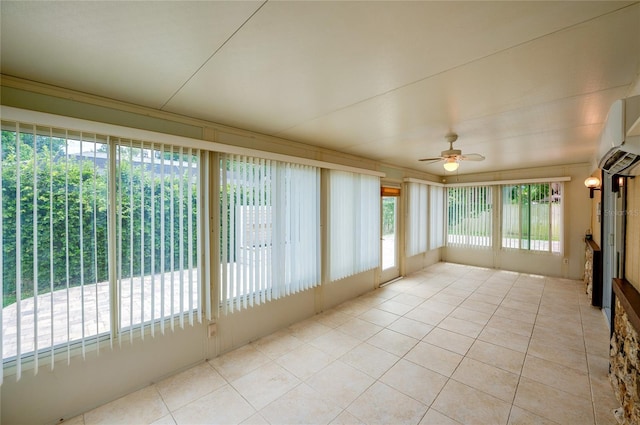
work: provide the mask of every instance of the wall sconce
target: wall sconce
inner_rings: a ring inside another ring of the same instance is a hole
[[[600,187],[600,179],[597,177],[592,176],[587,178],[584,182],[585,186],[590,189],[590,198],[594,198],[594,190],[601,190]]]
[[[618,196],[620,196],[620,192],[622,187],[623,189],[626,181],[626,177],[621,175],[615,174],[612,178],[612,190],[610,190],[614,193],[618,193]]]

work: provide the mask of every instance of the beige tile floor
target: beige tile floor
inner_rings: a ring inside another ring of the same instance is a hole
[[[79,416],[68,422],[76,424],[297,424],[581,424],[616,424],[612,410],[618,407],[608,380],[608,330],[602,312],[590,306],[582,282],[440,263],[318,315]]]

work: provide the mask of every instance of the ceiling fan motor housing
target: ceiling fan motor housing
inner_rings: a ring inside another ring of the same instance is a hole
[[[460,156],[462,155],[462,151],[457,149],[450,149],[441,152],[441,156],[445,158],[450,157],[456,156]]]

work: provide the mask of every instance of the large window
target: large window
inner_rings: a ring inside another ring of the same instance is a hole
[[[220,298],[224,312],[238,310],[310,288],[320,283],[320,269],[319,170],[314,167],[235,155],[222,155],[220,162],[220,229],[221,275]]]
[[[447,246],[472,247],[492,247],[492,186],[465,186],[463,187],[449,187],[447,191],[448,224],[447,241]]]
[[[408,185],[408,222],[406,234],[407,240],[406,256],[414,256],[427,250],[427,225],[429,221],[428,197],[429,191],[429,186],[415,182],[410,182]]]
[[[200,317],[201,290],[205,285],[198,266],[201,257],[200,222],[200,160],[198,151],[165,145],[110,138],[106,136],[2,121],[0,200],[1,285],[3,298],[2,319],[2,346],[3,362],[14,362],[19,378],[24,360],[32,360],[37,369],[39,358],[47,357],[53,366],[56,353],[65,352],[70,358],[72,349],[80,349],[84,355],[87,344],[102,339],[117,338],[155,332],[156,326],[163,332],[166,321],[172,328],[176,319],[180,325]]]
[[[117,284],[119,319],[118,325],[121,331],[127,331],[131,335],[136,326],[143,330],[145,324],[158,322],[162,332],[166,323],[163,319],[170,319],[169,324],[173,329],[176,318],[182,326],[186,317],[193,325],[194,314],[199,315],[198,302],[201,286],[201,275],[198,269],[198,259],[201,255],[199,233],[199,152],[195,150],[157,144],[142,144],[138,142],[118,140],[115,144],[116,159],[115,194],[116,215]],[[156,327],[150,327],[152,334]]]
[[[444,237],[445,233],[444,222],[444,197],[445,191],[444,187],[440,185],[419,183],[412,181],[407,184],[408,199],[407,203],[408,207],[406,233],[406,255],[409,257],[444,246]]]
[[[37,365],[38,357],[33,354],[65,345],[68,351],[73,343],[78,342],[84,350],[85,341],[97,335],[110,332],[110,301],[108,275],[108,225],[107,206],[108,174],[107,170],[108,146],[105,137],[3,122],[2,131],[1,227],[3,312],[3,360],[16,359],[18,377],[23,358],[33,358]]]
[[[430,202],[429,215],[429,249],[435,249],[444,246],[444,235],[445,231],[444,224],[444,187],[432,185],[429,187],[430,193],[429,198]]]
[[[378,267],[380,262],[380,177],[343,171],[331,170],[329,176],[329,240],[330,266],[329,276],[331,280],[337,280]]]
[[[502,248],[509,248],[558,253],[561,253],[562,193],[562,182],[546,183],[515,185],[506,185],[502,187]]]

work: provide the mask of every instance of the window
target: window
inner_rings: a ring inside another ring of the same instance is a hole
[[[137,326],[144,336],[145,324],[158,323],[163,333],[166,318],[173,330],[176,318],[183,327],[185,316],[192,325],[195,317],[200,319],[198,306],[201,287],[201,275],[198,269],[198,260],[201,256],[199,222],[199,154],[196,150],[151,143],[144,144],[130,140],[114,140],[116,156],[116,230],[118,314],[120,331],[133,336],[133,331]],[[149,329],[154,335],[155,325]]]
[[[562,183],[558,182],[545,183],[502,186],[502,248],[508,248],[561,253],[562,194]]]
[[[436,249],[444,246],[444,188],[441,186],[430,185],[429,187],[430,193],[429,198],[430,198],[429,221],[429,249]]]
[[[435,185],[423,184],[416,182],[408,182],[408,222],[406,235],[407,245],[406,256],[412,256],[424,252],[442,247],[444,244],[444,187]]]
[[[236,155],[222,155],[220,162],[220,229],[221,275],[220,296],[223,312],[231,312],[314,287],[320,283],[320,269],[319,170],[315,167]]]
[[[428,200],[429,186],[411,181],[408,185],[408,215],[407,238],[407,248],[406,253],[407,257],[416,255],[427,251],[427,225],[429,221],[428,214]]]
[[[488,186],[463,186],[461,187],[449,187],[447,191],[448,203],[448,223],[447,246],[470,247],[492,247],[492,188]]]
[[[53,368],[56,354],[65,352],[68,359],[72,350],[80,349],[83,355],[89,343],[99,351],[99,340],[117,338],[155,332],[156,326],[163,332],[166,320],[173,329],[175,319],[182,325],[200,318],[201,289],[207,286],[206,277],[199,270],[203,242],[200,238],[200,153],[196,150],[130,140],[122,140],[102,135],[3,121],[0,151],[0,223],[2,311],[3,334],[2,343],[3,362],[13,362],[19,379],[24,361],[32,361],[36,369],[41,358],[49,359]]]
[[[33,353],[45,353],[47,349],[52,363],[54,347],[65,346],[68,352],[72,343],[79,343],[84,351],[86,341],[110,331],[110,311],[108,278],[107,217],[107,141],[104,137],[20,124],[2,122],[2,134],[1,223],[3,315],[3,361],[15,358],[18,378],[21,373],[22,358],[32,358],[37,366],[39,357]]]
[[[329,276],[331,280],[337,280],[378,267],[380,262],[380,177],[335,170],[329,170],[329,245],[330,259]]]

